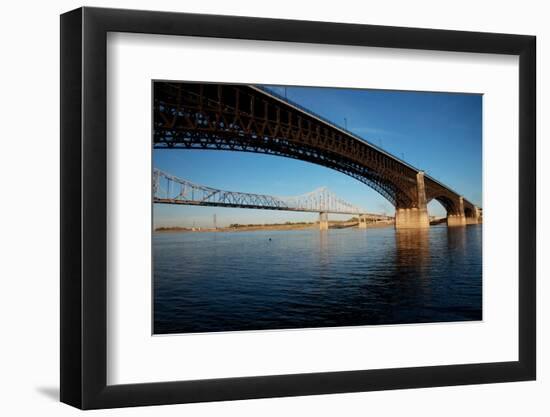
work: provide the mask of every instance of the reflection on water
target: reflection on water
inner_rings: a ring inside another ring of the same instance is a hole
[[[425,229],[411,230],[395,230],[396,263],[398,269],[402,268],[406,269],[415,266],[420,274],[427,266],[429,268],[430,241],[429,234],[429,230]]]
[[[459,253],[463,256],[466,252],[466,229],[462,227],[450,227],[447,232],[447,248],[449,253],[455,251]],[[481,238],[481,235],[478,236]]]
[[[329,230],[319,230],[319,262],[321,270],[329,265],[328,237]]]
[[[482,292],[481,225],[464,227],[448,228],[444,226],[432,227],[428,230],[358,229],[240,232],[155,234],[153,239],[154,259],[154,333],[174,333],[272,329],[480,320]]]

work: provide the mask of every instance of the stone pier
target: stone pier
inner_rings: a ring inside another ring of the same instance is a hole
[[[396,208],[395,215],[395,229],[429,228],[429,218],[428,214],[424,180],[424,172],[421,171],[417,173],[416,178],[417,199],[415,207],[405,208]]]
[[[482,222],[481,219],[480,209],[476,206],[474,209],[474,213],[473,217],[466,216],[466,223],[467,225],[474,224],[479,224]]]
[[[360,215],[358,219],[358,227],[361,229],[367,229],[367,217],[363,215]]]
[[[448,214],[447,219],[447,223],[448,227],[461,226],[465,226],[466,224],[466,217],[464,211],[464,206],[463,197],[461,196],[459,197],[459,201],[458,212],[456,213],[452,213]]]
[[[320,212],[319,217],[319,224],[320,230],[328,230],[329,228],[328,217],[328,213],[326,212]]]

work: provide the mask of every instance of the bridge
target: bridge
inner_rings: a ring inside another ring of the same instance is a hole
[[[319,188],[313,191],[299,196],[285,197],[222,190],[193,183],[187,180],[176,177],[154,168],[153,179],[153,202],[160,204],[177,204],[201,206],[232,207],[254,209],[279,210],[305,212],[318,212],[320,229],[324,230],[328,229],[328,214],[349,214],[358,216],[358,224],[360,228],[366,228],[369,222],[393,220],[390,216],[368,213],[364,210],[341,199],[325,187]]]
[[[297,159],[324,166],[349,175],[377,191],[395,207],[395,228],[429,228],[427,204],[434,199],[440,202],[447,211],[447,226],[461,226],[481,222],[481,210],[457,192],[404,161],[390,154],[377,146],[266,88],[254,85],[170,82],[154,82],[153,139],[155,149],[203,149],[262,153]]]

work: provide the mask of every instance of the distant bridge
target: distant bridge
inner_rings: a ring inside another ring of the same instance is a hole
[[[202,206],[231,207],[253,209],[279,210],[305,212],[320,212],[320,229],[328,229],[328,213],[354,215],[358,217],[359,227],[365,228],[368,222],[387,220],[393,220],[390,216],[370,213],[341,199],[325,187],[319,188],[313,191],[299,196],[281,197],[261,194],[247,193],[223,190],[197,184],[155,169],[153,176],[153,202],[161,204],[176,204]]]
[[[362,138],[264,87],[238,84],[163,82],[154,82],[153,140],[155,149],[202,149],[262,153],[297,159],[321,165],[344,173],[364,183],[385,197],[395,208],[395,228],[406,228],[429,227],[427,204],[434,199],[439,201],[447,210],[447,222],[449,226],[460,226],[481,221],[480,209],[456,192],[429,175]]]

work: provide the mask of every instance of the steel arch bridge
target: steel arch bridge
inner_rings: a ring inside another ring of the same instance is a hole
[[[385,197],[396,209],[396,227],[429,227],[427,203],[433,199],[437,200],[446,208],[449,225],[460,225],[478,222],[480,209],[453,190],[402,160],[390,154],[361,138],[265,88],[251,85],[168,82],[154,82],[154,103],[153,140],[155,149],[205,149],[262,153],[297,159],[321,165],[344,173],[364,183]]]

